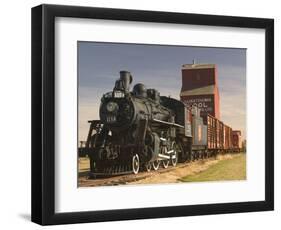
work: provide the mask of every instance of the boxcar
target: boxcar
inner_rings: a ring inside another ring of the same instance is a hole
[[[232,133],[232,139],[233,147],[233,151],[237,152],[241,152],[242,148],[242,144],[241,131],[239,130],[233,130]]]
[[[224,124],[224,148],[225,152],[229,152],[231,151],[233,147],[232,146],[232,128]]]
[[[217,119],[217,138],[218,136],[217,141],[217,148],[219,151],[223,151],[224,145],[224,125],[222,121],[221,123],[221,121]]]
[[[204,117],[201,116],[200,111],[197,107],[191,107],[191,118],[188,116],[187,120],[191,120],[192,142],[192,158],[195,159],[206,157],[220,153],[225,153],[235,151],[240,152],[242,148],[241,133],[239,130],[233,131],[232,128],[213,116],[209,114]]]
[[[216,128],[215,128],[216,126],[215,119],[211,116],[208,115],[207,118],[207,135],[208,145],[208,149],[216,149]]]
[[[212,150],[217,152],[222,149],[222,140],[223,142],[222,133],[222,128],[223,123],[221,122],[216,118],[208,114],[207,117],[207,134],[208,146],[208,150]]]

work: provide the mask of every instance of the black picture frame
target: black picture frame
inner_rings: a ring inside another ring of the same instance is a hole
[[[186,216],[229,213],[260,211],[274,210],[274,23],[273,19],[239,17],[178,13],[103,8],[51,5],[42,5],[32,8],[32,207],[31,211],[33,222],[43,225],[63,224],[122,220]],[[161,23],[185,24],[219,26],[265,29],[265,48],[265,131],[265,201],[231,203],[164,207],[113,210],[64,213],[55,213],[55,123],[55,69],[54,62],[55,58],[54,35],[55,17],[63,17],[118,20]]]

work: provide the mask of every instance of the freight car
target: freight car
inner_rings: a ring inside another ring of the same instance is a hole
[[[208,157],[217,155],[219,153],[224,153],[231,152],[235,151],[240,152],[241,148],[235,148],[233,144],[233,139],[234,135],[241,139],[241,132],[237,130],[237,133],[240,132],[240,136],[233,134],[232,128],[225,124],[223,122],[209,114],[208,113],[204,120],[200,115],[200,111],[197,107],[192,107],[191,112],[192,110],[192,139],[193,137],[192,145],[192,152],[191,159],[195,159]]]
[[[155,89],[148,89],[142,84],[136,84],[130,92],[130,87],[133,80],[132,75],[126,71],[120,71],[120,77],[115,83],[113,91],[107,93],[102,96],[99,112],[100,120],[95,120],[89,121],[90,127],[85,147],[78,149],[84,155],[88,155],[90,159],[90,171],[95,174],[113,174],[132,173],[136,174],[141,170],[150,171],[151,169],[158,170],[160,166],[167,168],[169,165],[176,166],[178,162],[183,162],[205,157],[216,154],[223,151],[229,151],[232,145],[232,140],[231,129],[220,121],[209,114],[205,120],[200,116],[200,110],[194,107],[190,109],[182,102],[171,97],[161,96],[159,92]]]
[[[232,135],[233,151],[236,152],[241,152],[242,150],[242,146],[241,131],[239,130],[234,130],[233,132],[232,130]]]

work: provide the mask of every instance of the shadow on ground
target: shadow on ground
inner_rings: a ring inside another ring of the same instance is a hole
[[[26,213],[21,213],[23,214],[19,214],[19,217],[29,222],[31,221],[31,215]]]

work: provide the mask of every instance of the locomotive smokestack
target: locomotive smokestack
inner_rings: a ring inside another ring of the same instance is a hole
[[[130,88],[130,83],[131,85],[133,78],[132,80],[132,76],[130,72],[126,71],[120,71],[120,81],[121,81],[123,86],[123,90],[127,93],[129,92]]]

